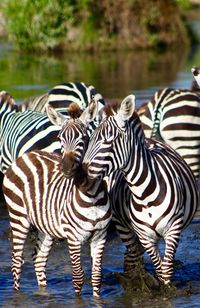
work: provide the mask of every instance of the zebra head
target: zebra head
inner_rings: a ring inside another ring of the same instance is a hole
[[[86,150],[88,145],[89,139],[87,128],[89,124],[94,118],[97,112],[97,102],[93,99],[86,109],[82,112],[80,108],[76,103],[72,103],[69,107],[68,112],[71,117],[72,118],[68,119],[48,104],[46,108],[47,114],[51,122],[55,125],[59,126],[61,130],[60,131],[58,137],[60,141],[61,145],[62,159],[62,167],[64,175],[69,179],[73,177],[79,169],[83,159]]]
[[[130,154],[131,145],[130,144],[130,134],[132,127],[129,120],[135,110],[135,95],[129,95],[121,102],[116,113],[103,120],[99,126],[94,132],[90,138],[90,141],[83,162],[88,168],[88,174],[90,178],[104,177],[108,175],[113,171],[119,169],[123,169],[128,162]],[[137,118],[141,126],[138,116],[136,118]],[[135,116],[133,120],[135,121]]]

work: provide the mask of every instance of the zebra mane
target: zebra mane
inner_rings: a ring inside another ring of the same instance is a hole
[[[11,110],[13,110],[17,112],[20,111],[18,106],[15,101],[9,93],[3,90],[1,91],[0,92],[0,103],[1,105],[6,104],[10,106],[11,108]]]
[[[115,114],[119,108],[120,106],[120,101],[114,100],[110,101],[107,105],[104,106],[103,111],[106,117],[106,118]]]
[[[147,109],[147,106],[149,102],[147,101],[143,102],[139,107],[138,106],[136,110],[138,115],[140,116],[146,113]]]
[[[190,90],[195,92],[198,91],[199,93],[200,89],[200,88],[196,80],[193,80],[191,86]]]
[[[79,118],[82,113],[82,111],[78,104],[73,102],[69,105],[68,109],[68,113],[70,117],[74,119]]]

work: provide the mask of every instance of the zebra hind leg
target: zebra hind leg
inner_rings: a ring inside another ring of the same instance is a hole
[[[24,263],[23,253],[25,241],[27,237],[29,231],[30,225],[27,220],[23,219],[23,222],[12,217],[11,219],[10,217],[10,222],[12,233],[12,264],[11,269],[13,277],[14,283],[14,288],[19,291],[20,285],[20,277],[23,263]]]
[[[98,297],[100,296],[100,292],[102,275],[102,260],[104,248],[105,246],[107,231],[103,230],[102,232],[99,231],[94,234],[91,240],[90,246],[91,250],[92,264],[92,279],[93,295],[94,297]]]
[[[177,247],[178,247],[178,245],[180,237],[180,230],[175,224],[174,228],[172,227],[167,233],[165,237],[165,253],[163,258],[162,267],[162,275],[161,280],[165,285],[170,286],[171,282],[171,280],[174,270],[174,259]]]
[[[38,285],[41,287],[46,287],[47,282],[46,281],[46,267],[47,259],[53,243],[53,239],[50,235],[39,232],[37,242],[34,251],[33,256],[35,271],[37,279]]]
[[[116,223],[116,228],[122,241],[125,245],[126,246],[126,250],[124,256],[124,271],[128,273],[133,272],[134,272],[137,267],[138,270],[138,267],[142,268],[144,267],[143,256],[144,250],[136,234],[131,230],[125,226],[122,225],[117,222]]]
[[[77,242],[70,241],[68,238],[68,245],[69,251],[72,267],[73,286],[74,286],[76,294],[77,295],[79,296],[81,293],[82,288],[84,280],[84,273],[82,269],[81,262],[80,253],[81,255],[81,246],[80,242],[76,241]]]
[[[144,248],[147,252],[151,258],[152,261],[155,267],[157,278],[160,280],[158,281],[162,281],[162,260],[159,251],[157,249],[155,241],[148,238],[140,238],[140,240]]]

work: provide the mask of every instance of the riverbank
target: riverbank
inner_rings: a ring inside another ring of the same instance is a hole
[[[55,0],[54,3],[42,1],[32,2],[27,6],[27,0],[15,1],[8,1],[2,0],[0,7],[0,35],[11,41],[14,48],[31,52],[64,51],[100,51],[144,49],[153,49],[158,48],[165,49],[174,46],[183,46],[191,44],[194,40],[195,36],[190,29],[188,21],[194,13],[200,12],[200,6],[196,2],[188,8],[189,1],[175,1],[168,0],[164,1],[144,0],[125,1],[119,0],[115,1],[105,0],[98,2],[93,0],[79,1],[69,3],[63,0]]]

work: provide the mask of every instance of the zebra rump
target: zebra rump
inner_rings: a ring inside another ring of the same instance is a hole
[[[190,167],[198,181],[200,170],[200,97],[199,93],[194,91],[166,88],[156,92],[150,101],[144,105],[142,105],[138,112],[143,128],[146,137],[159,140],[169,145],[181,155]]]

